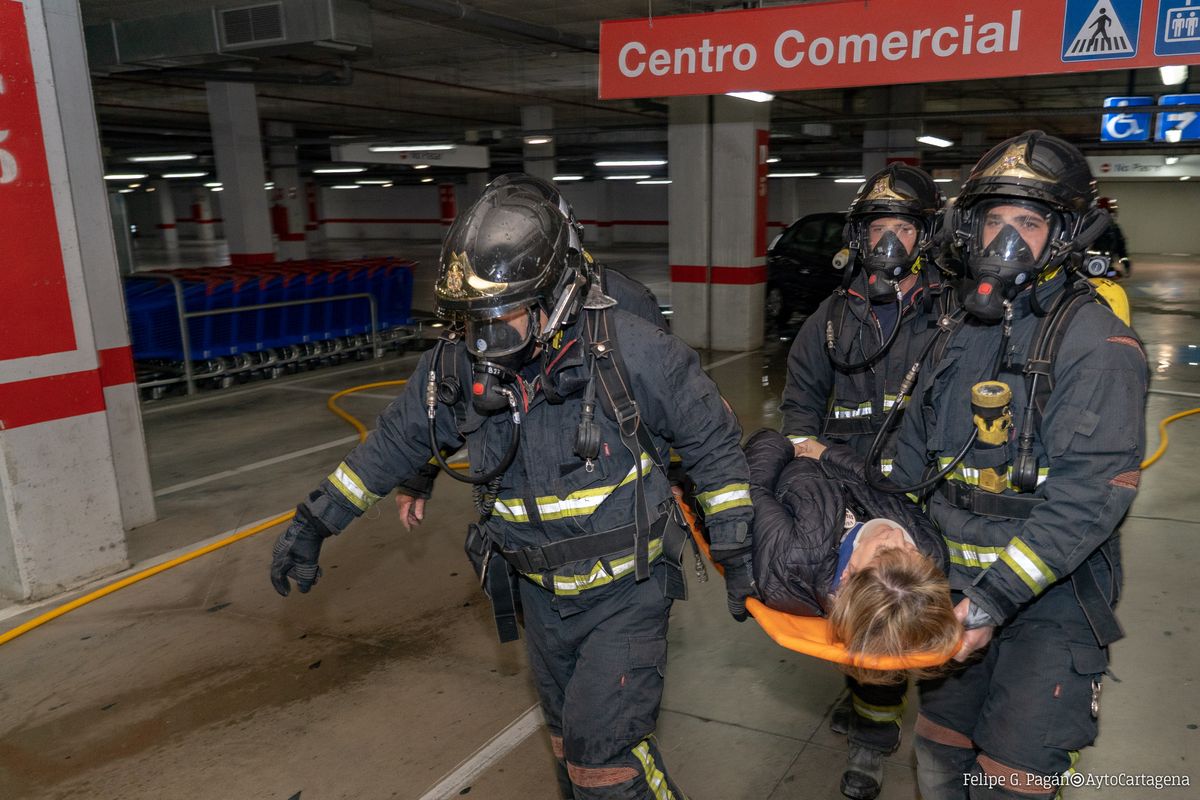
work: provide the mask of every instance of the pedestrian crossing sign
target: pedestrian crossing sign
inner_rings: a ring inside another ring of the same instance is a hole
[[[1064,21],[1061,58],[1063,62],[1073,62],[1133,58],[1137,53],[1143,0],[1067,0]]]

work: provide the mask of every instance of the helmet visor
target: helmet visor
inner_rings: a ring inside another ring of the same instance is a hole
[[[469,354],[482,359],[493,360],[521,351],[532,340],[535,330],[533,310],[529,308],[522,308],[498,318],[480,320],[472,319],[466,321],[464,338]]]
[[[1009,265],[1023,269],[1034,268],[1040,263],[1049,243],[1059,232],[1059,217],[1043,204],[1029,201],[999,200],[979,205],[973,216],[972,244],[975,255],[994,265]]]

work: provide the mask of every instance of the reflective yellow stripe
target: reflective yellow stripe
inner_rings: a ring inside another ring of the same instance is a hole
[[[1042,592],[1058,579],[1039,556],[1018,537],[1014,537],[1000,555],[1000,559],[1011,568],[1036,595]]]
[[[906,701],[902,701],[899,705],[887,706],[873,705],[861,700],[857,695],[851,694],[854,712],[859,716],[874,722],[883,723],[894,722],[899,724],[906,706]]]
[[[350,469],[346,463],[342,462],[328,479],[351,503],[361,511],[365,511],[372,505],[382,498],[367,490],[359,477]]]
[[[873,405],[870,400],[853,407],[833,405],[831,410],[834,418],[839,419],[866,417],[872,415]]]
[[[962,543],[943,537],[948,547],[951,563],[973,568],[982,569],[990,567],[999,557],[1005,548]]]
[[[881,474],[887,477],[892,472],[894,464],[894,459],[881,459],[879,466]]]
[[[503,519],[510,522],[528,522],[529,518],[523,502],[520,500],[511,498],[506,500],[497,499],[494,505],[494,512]]]
[[[603,561],[597,560],[587,574],[548,575],[537,573],[523,573],[527,577],[544,587],[552,589],[555,594],[561,596],[575,596],[587,590],[607,585],[624,576],[634,572],[635,563],[634,554],[611,560],[609,568],[605,568]],[[653,564],[663,553],[663,543],[661,537],[649,542],[649,561]]]
[[[967,467],[960,463],[947,478],[951,480],[957,480],[971,486],[978,486],[980,470],[976,468]],[[1040,467],[1038,471],[1037,486],[1041,485],[1048,479],[1049,467]],[[1007,468],[1007,484],[1009,489],[1017,491],[1013,482],[1012,465]],[[952,458],[944,457],[939,459],[939,468],[943,468],[951,462]]]
[[[642,765],[646,781],[655,800],[676,800],[670,789],[664,774],[656,765],[653,756],[650,751],[649,740],[643,740],[631,751]]]
[[[540,496],[536,498],[536,508],[539,518],[545,521],[589,515],[616,490],[634,481],[637,476],[636,467],[631,467],[619,484],[597,487],[575,491],[563,498],[556,496]],[[498,516],[509,522],[529,523],[530,516],[523,500],[516,498],[497,499],[495,510]],[[641,455],[641,475],[645,476],[653,468],[653,461],[644,451]]]
[[[749,483],[737,483],[725,486],[715,490],[698,494],[697,498],[706,516],[733,508],[752,505],[749,490]]]

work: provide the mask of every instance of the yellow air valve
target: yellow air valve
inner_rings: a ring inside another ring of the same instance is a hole
[[[1012,414],[1011,410],[1012,390],[1006,383],[999,381],[986,381],[975,384],[972,388],[972,405],[973,421],[979,432],[979,442],[986,447],[1006,446],[1012,426]],[[996,493],[1003,492],[1007,485],[1007,469],[990,467],[979,470],[979,487],[985,491]]]

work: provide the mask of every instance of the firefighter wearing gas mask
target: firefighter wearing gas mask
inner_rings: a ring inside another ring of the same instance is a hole
[[[502,176],[452,226],[445,239],[435,289],[437,314],[453,324],[434,349],[424,354],[405,389],[380,417],[379,425],[298,508],[296,518],[277,543],[270,575],[278,592],[308,591],[321,574],[317,562],[323,539],[342,530],[420,466],[465,441],[470,467],[459,479],[474,483],[479,520],[469,531],[466,549],[493,604],[501,640],[516,638],[523,622],[530,664],[559,767],[559,793],[576,800],[679,797],[653,735],[663,687],[669,614],[673,601],[685,595],[682,564],[688,543],[663,465],[673,447],[695,485],[715,556],[724,566],[731,614],[744,619],[746,597],[753,593],[750,563],[752,509],[738,423],[690,348],[660,328],[626,311],[609,295],[581,246],[569,210],[549,185],[528,176]]]
[[[1144,351],[1134,332],[1101,302],[1080,271],[1081,256],[1106,224],[1105,212],[1095,209],[1095,186],[1086,161],[1074,145],[1033,130],[996,146],[975,166],[946,222],[965,272],[961,288],[962,306],[920,377],[900,429],[890,482],[895,489],[923,492],[930,517],[940,526],[951,553],[950,583],[966,632],[958,660],[967,664],[946,678],[922,684],[916,743],[920,792],[927,800],[1054,797],[1082,751],[1097,733],[1101,677],[1107,666],[1108,646],[1123,634],[1113,611],[1122,582],[1117,527],[1136,494],[1144,445],[1144,406],[1148,375]]]
[[[845,282],[806,320],[789,351],[787,377],[780,410],[783,417],[782,431],[796,443],[812,437],[849,445],[864,457],[894,402],[903,376],[937,330],[934,324],[953,298],[930,254],[942,197],[931,177],[920,168],[894,163],[868,178],[850,207],[846,229]],[[883,758],[898,747],[907,685],[865,686],[847,678],[847,699],[834,710],[833,730],[849,734],[849,758],[840,788],[845,796],[870,800],[879,794],[883,778]],[[883,461],[889,465],[892,453],[889,442]]]

